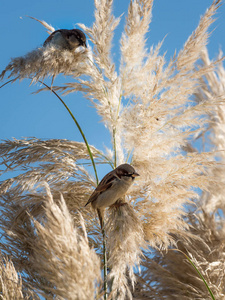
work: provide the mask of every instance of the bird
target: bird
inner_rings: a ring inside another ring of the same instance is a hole
[[[105,208],[112,206],[118,200],[124,196],[134,181],[135,177],[140,176],[130,164],[125,163],[120,165],[116,168],[110,172],[105,175],[97,187],[91,195],[88,201],[85,206],[86,206],[90,203],[95,210],[96,208],[99,217],[101,228],[103,228],[103,224],[104,214]]]
[[[45,47],[49,45],[63,50],[67,50],[71,51],[74,50],[80,46],[87,48],[86,41],[86,37],[82,30],[76,29],[70,29],[72,30],[64,29],[60,29],[55,31],[47,38],[43,44],[44,48]]]

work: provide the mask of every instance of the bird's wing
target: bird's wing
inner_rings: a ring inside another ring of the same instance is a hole
[[[100,194],[109,188],[113,185],[114,181],[117,177],[116,176],[112,176],[112,172],[114,171],[111,171],[103,177],[103,178],[95,190],[91,195],[88,201],[85,206],[92,202],[96,200]]]
[[[43,46],[45,46],[52,41],[52,40],[55,36],[56,35],[59,33],[63,34],[66,38],[68,34],[68,30],[66,29],[60,29],[55,31],[50,35],[49,36],[45,41],[43,44]]]
[[[110,183],[103,185],[100,187],[98,186],[95,190],[91,195],[88,201],[85,206],[92,202],[96,200],[100,194],[112,186],[113,183],[111,181]]]
[[[47,45],[50,41],[51,43],[51,41],[55,34],[59,32],[59,30],[54,31],[50,36],[49,34],[49,37],[44,41],[43,46]]]

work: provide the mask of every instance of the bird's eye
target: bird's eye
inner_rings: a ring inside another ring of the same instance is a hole
[[[133,174],[129,173],[123,175],[127,177],[132,177]]]

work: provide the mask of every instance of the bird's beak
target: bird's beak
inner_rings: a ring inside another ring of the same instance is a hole
[[[141,176],[136,172],[135,171],[132,175],[132,177],[136,177]]]

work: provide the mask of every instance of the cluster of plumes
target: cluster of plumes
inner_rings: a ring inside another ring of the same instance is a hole
[[[132,298],[128,282],[129,277],[129,282],[134,288],[135,280],[134,267],[140,265],[142,254],[142,249],[147,247],[144,238],[143,228],[141,222],[136,213],[131,205],[127,203],[123,203],[121,206],[115,207],[111,207],[109,210],[109,216],[105,228],[107,236],[107,247],[109,250],[109,260],[108,262],[110,271],[108,275],[109,281],[112,281],[111,286],[111,294],[114,299],[123,300],[127,294],[131,298]]]
[[[0,75],[0,80],[4,79],[6,75],[14,81],[18,79],[21,80],[26,78],[31,79],[32,82],[43,81],[46,77],[50,77],[50,76],[54,79],[57,75],[61,73],[65,75],[73,75],[74,77],[79,76],[85,72],[86,66],[88,62],[88,50],[83,48],[72,51],[65,49],[63,50],[54,46],[51,44],[39,47],[30,52],[25,55],[20,57],[12,58],[11,61],[2,72]],[[42,21],[38,21],[42,24],[47,28],[49,34],[53,32],[55,28]]]
[[[80,223],[80,228],[74,227],[74,222],[72,217],[62,196],[58,203],[55,203],[49,190],[48,189],[45,205],[45,219],[42,224],[34,220],[34,225],[37,231],[37,237],[32,247],[33,253],[33,258],[31,258],[32,267],[38,275],[48,281],[48,291],[55,295],[60,299],[93,299],[96,293],[96,285],[100,279],[100,261],[94,250],[89,247],[88,240],[83,218],[81,214],[79,219]]]
[[[87,54],[78,52],[70,53],[64,52],[55,65],[57,48],[37,49],[32,53],[43,58],[43,52],[49,64],[47,71],[40,63],[26,71],[23,63],[30,55],[13,61],[13,67],[8,66],[11,76],[18,78],[31,77],[35,81],[48,75],[55,76],[60,73],[73,75],[75,80],[64,86],[52,88],[65,94],[80,91],[92,102],[112,137],[112,156],[106,155],[92,146],[91,150],[96,163],[105,163],[116,166],[130,159],[140,176],[128,193],[125,204],[109,208],[105,222],[109,268],[108,280],[110,296],[116,299],[177,299],[194,299],[199,296],[207,299],[208,295],[204,286],[182,254],[170,251],[161,256],[161,252],[174,244],[190,256],[206,278],[215,295],[221,298],[224,287],[223,262],[223,226],[207,212],[196,219],[185,217],[184,206],[194,198],[199,203],[199,189],[206,190],[203,194],[202,201],[207,197],[209,203],[218,190],[222,194],[223,183],[220,162],[215,160],[215,153],[197,151],[192,144],[210,129],[214,134],[213,144],[218,144],[217,135],[223,150],[222,138],[224,91],[222,66],[220,66],[218,89],[215,93],[216,85],[212,82],[202,82],[203,75],[208,81],[216,76],[213,70],[215,64],[208,61],[203,53],[209,34],[209,28],[221,1],[214,1],[201,19],[198,26],[179,53],[167,64],[164,55],[159,54],[161,43],[151,49],[147,49],[146,40],[151,18],[153,0],[130,0],[124,33],[121,38],[121,64],[117,74],[111,55],[113,32],[119,22],[112,14],[112,0],[96,0],[95,22],[90,29],[80,24],[94,46],[86,65],[80,57],[77,65],[68,61],[69,67],[63,58]],[[101,255],[101,236],[96,214],[88,207],[83,207],[96,184],[89,172],[90,160],[85,144],[63,140],[51,140],[26,139],[1,142],[0,147],[1,164],[3,176],[9,176],[1,183],[0,192],[2,209],[0,226],[4,237],[0,245],[3,253],[11,257],[16,269],[22,273],[25,287],[31,287],[40,293],[61,299],[98,299],[101,287],[99,276],[101,268],[93,249],[88,247],[87,236],[90,245]],[[196,61],[202,56],[205,63],[196,69]],[[52,194],[46,189],[44,182],[48,183]],[[188,269],[185,275],[181,266]],[[148,251],[148,247],[154,248],[154,252]],[[191,231],[187,223],[193,226]],[[194,101],[193,94],[198,95]],[[14,171],[16,176],[10,178]]]
[[[189,300],[190,299],[204,299],[208,300],[212,299],[206,286],[185,255],[189,257],[206,281],[216,300],[217,299],[225,299],[225,294],[224,290],[225,284],[225,224],[223,218],[218,219],[202,210],[198,216],[191,214],[187,216],[186,220],[192,227],[189,232],[195,237],[187,240],[182,236],[176,236],[177,244],[175,249],[171,249],[167,252],[153,252],[152,257],[146,256],[142,262],[142,274],[138,278],[133,295],[134,299],[142,300],[147,299],[166,299],[170,300],[175,299]]]
[[[225,180],[224,175],[225,169],[224,165],[225,157],[224,148],[225,150],[225,109],[225,104],[222,105],[218,105],[213,111],[209,113],[209,119],[210,121],[206,131],[210,133],[208,134],[208,139],[209,143],[211,143],[215,152],[213,154],[221,164],[217,166],[210,170],[210,175],[220,180],[221,184],[219,186],[209,185],[202,199],[206,212],[216,212],[220,207],[225,213],[225,209],[224,198],[223,193],[225,185]],[[220,52],[217,62],[214,69],[204,75],[202,79],[200,88],[196,91],[195,97],[196,101],[200,103],[206,101],[211,101],[209,100],[216,97],[219,98],[225,94],[225,70],[222,63],[222,52]],[[206,48],[201,52],[201,57],[202,65],[205,66],[212,64],[209,58],[208,53]],[[204,137],[205,135],[207,140],[206,132],[205,132]]]
[[[5,219],[1,227],[5,230],[7,240],[10,244],[1,243],[1,250],[9,256],[14,254],[13,261],[17,270],[27,274],[23,278],[24,288],[30,287],[45,297],[57,297],[57,299],[92,299],[100,293],[99,286],[100,280],[100,260],[93,247],[90,247],[85,226],[83,216],[79,213],[73,217],[67,206],[63,197],[54,199],[47,184],[43,184],[46,192],[42,199],[42,209],[39,213],[39,221],[31,215],[32,209],[25,210],[22,204],[11,203],[11,208],[7,207],[5,213],[2,215]],[[22,299],[24,298],[11,298],[5,299]]]
[[[94,213],[83,208],[90,194],[95,183],[89,175],[88,171],[80,164],[80,161],[89,163],[89,156],[86,146],[82,143],[65,140],[59,140],[55,139],[49,140],[43,140],[33,138],[21,140],[9,140],[2,143],[0,147],[1,159],[0,164],[2,168],[6,167],[5,172],[1,172],[9,178],[1,182],[0,189],[1,200],[5,210],[1,212],[3,220],[2,224],[4,229],[14,227],[14,222],[28,212],[34,217],[38,219],[44,217],[43,203],[46,193],[43,189],[43,182],[47,182],[50,186],[55,198],[59,199],[61,193],[66,201],[68,207],[71,213],[75,215],[80,209],[85,217],[92,219]],[[105,160],[105,156],[94,147],[90,147],[94,158],[99,163]],[[14,172],[18,173],[17,176],[10,178]]]
[[[193,208],[190,208],[190,212],[184,219],[190,226],[187,232],[191,238],[189,239],[183,235],[175,235],[176,249],[171,249],[163,252],[155,251],[152,257],[146,255],[142,261],[142,275],[138,277],[133,296],[134,299],[183,299],[212,299],[212,298],[204,283],[192,266],[185,255],[189,257],[205,279],[215,299],[225,299],[225,225],[224,216],[225,212],[224,199],[224,190],[225,186],[224,177],[224,142],[225,138],[224,123],[224,104],[220,104],[208,113],[208,125],[202,133],[195,138],[202,142],[202,148],[211,146],[213,150],[211,153],[212,157],[216,157],[219,163],[215,166],[209,169],[209,175],[214,178],[217,183],[209,182],[206,189],[196,203],[199,207],[194,215]],[[218,98],[224,95],[225,87],[225,71],[222,64],[222,53],[220,53],[214,69],[206,73],[201,79],[201,84],[197,90],[195,96],[195,100],[198,104],[211,99]],[[206,67],[211,64],[206,47],[201,54],[201,65]],[[187,144],[185,150],[192,152],[197,152],[197,149],[192,146]]]

